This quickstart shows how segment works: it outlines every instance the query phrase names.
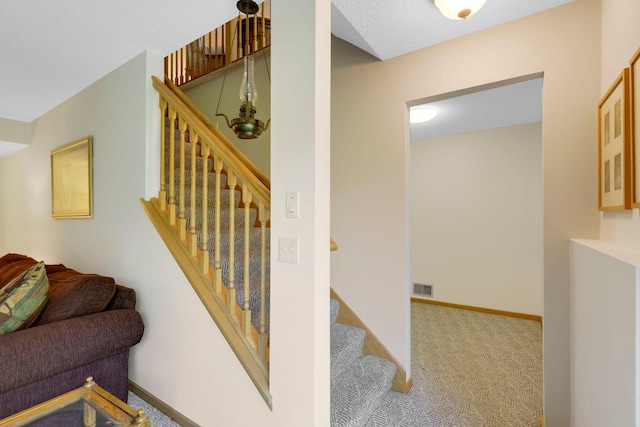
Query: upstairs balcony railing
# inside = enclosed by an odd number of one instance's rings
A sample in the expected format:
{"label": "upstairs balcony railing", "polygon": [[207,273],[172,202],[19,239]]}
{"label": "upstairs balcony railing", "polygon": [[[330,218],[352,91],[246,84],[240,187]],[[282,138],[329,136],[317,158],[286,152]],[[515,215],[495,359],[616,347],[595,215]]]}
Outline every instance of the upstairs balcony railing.
{"label": "upstairs balcony railing", "polygon": [[266,0],[260,7],[257,13],[248,17],[240,16],[215,29],[165,57],[165,75],[175,84],[179,86],[194,80],[265,48],[270,46],[271,12],[270,0]]}

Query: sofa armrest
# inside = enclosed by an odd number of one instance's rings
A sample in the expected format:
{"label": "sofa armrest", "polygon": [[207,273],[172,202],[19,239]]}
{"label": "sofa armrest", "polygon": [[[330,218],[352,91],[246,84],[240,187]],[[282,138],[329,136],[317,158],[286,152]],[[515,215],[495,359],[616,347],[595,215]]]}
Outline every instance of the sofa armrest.
{"label": "sofa armrest", "polygon": [[0,393],[25,385],[74,368],[118,354],[128,349],[140,341],[144,330],[144,326],[140,313],[131,309],[125,309],[96,313],[56,322],[26,329],[0,336]]}

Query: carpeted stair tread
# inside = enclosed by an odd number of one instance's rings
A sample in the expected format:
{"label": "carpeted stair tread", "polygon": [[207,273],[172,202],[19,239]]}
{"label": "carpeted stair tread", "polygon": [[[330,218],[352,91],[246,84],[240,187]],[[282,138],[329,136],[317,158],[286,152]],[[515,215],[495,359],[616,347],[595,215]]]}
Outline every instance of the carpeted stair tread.
{"label": "carpeted stair tread", "polygon": [[[259,282],[253,281],[252,282],[250,293],[251,322],[258,333],[260,330],[260,313],[259,309],[260,305],[260,292],[253,290],[257,287],[254,285],[258,282],[257,289],[259,289]],[[236,284],[236,303],[242,308],[244,305],[244,292],[243,285]],[[270,309],[270,289],[267,284],[265,295],[265,301],[266,313],[269,313]],[[266,330],[268,334],[270,323],[270,318],[267,314],[265,317]]]}
{"label": "carpeted stair tread", "polygon": [[[210,187],[210,192],[213,192],[213,187],[215,184],[216,177],[216,173],[210,170],[207,174],[207,182]],[[196,188],[202,188],[204,174],[203,174],[199,168],[196,172]],[[229,192],[229,189],[227,187],[227,175],[220,173],[220,180],[221,190]],[[185,168],[185,188],[189,188],[191,185],[191,172],[190,168]],[[178,189],[180,180],[179,168],[176,167],[174,175],[174,185]],[[167,189],[170,181],[170,177],[168,173],[165,178],[165,184],[167,185]]]}
{"label": "carpeted stair tread", "polygon": [[332,379],[341,373],[345,369],[351,365],[356,359],[362,355],[362,349],[365,339],[366,333],[363,329],[343,324],[338,323],[331,326],[330,337],[331,376]]}
{"label": "carpeted stair tread", "polygon": [[[234,223],[235,229],[244,229],[245,219],[245,208],[236,208],[234,212]],[[230,226],[230,209],[220,209],[220,224],[221,230],[228,230]],[[209,208],[207,211],[207,225],[210,230],[214,230],[215,224],[215,209]],[[249,209],[249,225],[250,229],[254,229],[256,224],[257,214],[255,209]],[[196,228],[199,228],[202,220],[202,211],[200,208],[196,208],[195,216],[196,220]],[[191,214],[190,207],[185,207],[185,217],[187,224],[187,230],[190,224]]]}
{"label": "carpeted stair tread", "polygon": [[[249,264],[249,274],[250,282],[255,281],[259,282],[261,275],[262,260],[259,252],[254,251],[250,253]],[[244,253],[240,253],[235,256],[234,262],[235,282],[238,285],[244,285]],[[221,261],[220,266],[223,278],[229,277],[229,268],[230,264],[229,262],[228,253],[226,254],[221,253]],[[266,275],[266,282],[269,283],[268,277],[270,276],[270,265],[267,258],[265,265]],[[269,254],[267,251],[267,257]]]}
{"label": "carpeted stair tread", "polygon": [[331,298],[330,301],[330,325],[332,326],[336,324],[337,318],[339,312],[340,306],[339,302],[335,299]]}
{"label": "carpeted stair tread", "polygon": [[[230,202],[230,196],[231,194],[229,190],[223,188],[220,195],[221,207],[228,209]],[[185,190],[184,194],[185,202],[185,206],[190,206],[192,189],[191,189],[190,185],[185,185]],[[201,206],[203,197],[203,190],[202,186],[196,186],[196,206]],[[215,207],[215,191],[211,190],[207,192],[208,207],[212,208]],[[178,184],[174,188],[174,196],[176,205],[179,205],[180,197],[180,189]],[[236,205],[239,206],[241,202],[241,192],[236,190],[235,193],[235,197]]]}
{"label": "carpeted stair tread", "polygon": [[424,411],[413,396],[390,390],[383,397],[378,407],[363,427],[429,427],[433,425],[428,420]]}
{"label": "carpeted stair tread", "polygon": [[330,418],[332,427],[356,427],[363,426],[376,409],[383,397],[390,390],[396,367],[392,362],[372,355],[362,355],[340,374],[331,380],[331,411]]}
{"label": "carpeted stair tread", "polygon": [[[175,175],[177,175],[180,167],[180,153],[178,147],[176,147],[174,158]],[[185,171],[191,171],[191,160],[192,158],[191,153],[189,148],[185,152]],[[198,154],[196,154],[196,169],[198,172],[202,171],[204,164],[204,159]],[[168,175],[170,167],[171,158],[167,155],[164,162],[167,175]],[[214,172],[213,169],[214,164],[212,158],[207,158],[207,168],[210,172]]]}
{"label": "carpeted stair tread", "polygon": [[[244,229],[236,229],[234,233],[234,246],[236,253],[243,251],[244,245]],[[229,237],[231,233],[229,229],[221,229],[220,237],[221,253],[228,252],[230,240]],[[254,228],[250,229],[249,237],[250,245],[253,247],[260,247],[261,241],[261,233],[262,229]],[[208,245],[209,249],[213,250],[215,241],[213,230],[211,228],[208,232]],[[270,229],[266,228],[266,242],[267,248],[269,247],[270,237]],[[202,237],[201,229],[198,229],[197,234],[198,240],[198,244],[201,245]]]}

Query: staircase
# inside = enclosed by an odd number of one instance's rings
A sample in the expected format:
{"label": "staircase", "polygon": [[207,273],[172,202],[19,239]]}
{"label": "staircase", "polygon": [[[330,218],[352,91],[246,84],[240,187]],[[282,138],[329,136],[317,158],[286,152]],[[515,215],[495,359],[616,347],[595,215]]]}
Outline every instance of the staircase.
{"label": "staircase", "polygon": [[409,395],[392,390],[392,385],[396,371],[396,365],[388,359],[369,354],[362,354],[367,333],[363,329],[337,322],[340,306],[340,302],[332,297],[330,306],[331,338],[331,427],[428,427],[430,424],[419,404]]}
{"label": "staircase", "polygon": [[140,201],[146,212],[178,264],[266,402],[271,408],[272,400],[269,388],[269,244],[270,184],[268,178],[213,125],[170,80],[153,77],[153,85],[160,95],[160,177],[158,197]]}
{"label": "staircase", "polygon": [[[161,137],[160,186],[159,197],[141,203],[179,265],[268,405],[272,403],[269,388],[269,252],[270,231],[269,224],[270,183],[197,109],[169,79],[163,83],[154,77],[154,86],[160,94],[160,106],[162,117]],[[428,425],[421,417],[421,410],[406,393],[410,387],[404,369],[347,306],[332,290],[331,311],[331,427],[399,427],[424,427]],[[332,240],[330,250],[338,249]]]}

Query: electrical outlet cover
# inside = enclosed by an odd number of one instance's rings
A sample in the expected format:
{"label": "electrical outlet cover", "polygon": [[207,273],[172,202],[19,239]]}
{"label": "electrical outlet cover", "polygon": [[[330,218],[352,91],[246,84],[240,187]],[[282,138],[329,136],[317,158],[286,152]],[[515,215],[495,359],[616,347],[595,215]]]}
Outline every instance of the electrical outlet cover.
{"label": "electrical outlet cover", "polygon": [[279,262],[284,263],[290,263],[299,264],[299,245],[297,237],[279,237],[278,242],[278,256]]}

